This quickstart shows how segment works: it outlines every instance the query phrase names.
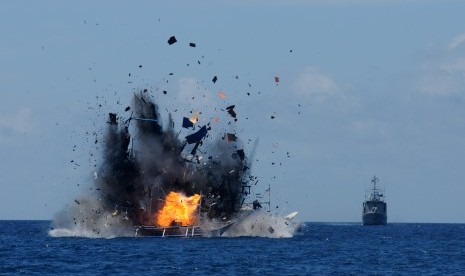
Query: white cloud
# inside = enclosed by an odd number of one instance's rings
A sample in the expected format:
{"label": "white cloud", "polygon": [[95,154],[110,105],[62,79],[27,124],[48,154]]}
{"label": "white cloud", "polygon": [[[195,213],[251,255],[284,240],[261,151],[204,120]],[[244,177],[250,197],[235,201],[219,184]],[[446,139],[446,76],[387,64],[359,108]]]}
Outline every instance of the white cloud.
{"label": "white cloud", "polygon": [[417,81],[416,88],[422,93],[435,96],[448,96],[460,94],[462,92],[464,92],[465,85],[464,81],[460,78],[451,74],[438,71],[431,71],[429,72],[423,72]]}
{"label": "white cloud", "polygon": [[313,67],[307,67],[305,71],[298,76],[294,83],[294,90],[298,96],[304,96],[312,98],[310,99],[324,100],[340,92],[340,88],[328,75],[324,74],[317,69]]}
{"label": "white cloud", "polygon": [[449,51],[452,51],[465,42],[465,33],[461,33],[463,34],[458,35],[452,39],[453,40],[449,43],[448,48]]}
{"label": "white cloud", "polygon": [[381,122],[371,118],[372,119],[358,120],[352,121],[350,127],[353,133],[359,138],[370,139],[375,141],[380,139],[381,137],[385,137],[387,133],[387,130],[385,124],[381,123]]}
{"label": "white cloud", "polygon": [[450,96],[465,95],[465,33],[456,36],[444,47],[434,52],[424,63],[415,84],[415,89],[420,92],[425,94],[439,96]]}
{"label": "white cloud", "polygon": [[32,109],[23,107],[17,110],[14,114],[6,115],[0,115],[0,131],[3,130],[12,131],[17,133],[24,134],[33,132],[35,128],[32,122]]}
{"label": "white cloud", "polygon": [[456,56],[456,57],[450,60],[448,60],[439,65],[439,69],[450,74],[457,74],[463,76],[461,77],[465,77],[465,56],[461,57]]}

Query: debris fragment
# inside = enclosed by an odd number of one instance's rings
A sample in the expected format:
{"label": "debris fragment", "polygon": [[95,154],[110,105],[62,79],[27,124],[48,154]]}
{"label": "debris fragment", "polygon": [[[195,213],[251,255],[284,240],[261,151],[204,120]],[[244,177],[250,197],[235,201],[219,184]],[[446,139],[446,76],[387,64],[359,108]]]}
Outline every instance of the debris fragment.
{"label": "debris fragment", "polygon": [[177,42],[177,41],[175,37],[176,36],[171,36],[168,41],[167,41],[169,45],[171,45]]}
{"label": "debris fragment", "polygon": [[237,140],[237,138],[235,134],[230,133],[226,133],[225,137],[228,142],[233,142]]}
{"label": "debris fragment", "polygon": [[128,106],[125,108],[125,112],[129,111],[131,109],[130,106]]}
{"label": "debris fragment", "polygon": [[214,76],[212,80],[213,83],[216,83],[217,79],[218,79],[217,76]]}
{"label": "debris fragment", "polygon": [[194,43],[189,43],[189,46],[192,47],[196,47],[196,44]]}
{"label": "debris fragment", "polygon": [[236,116],[236,114],[234,110],[235,105],[230,105],[232,106],[228,106],[226,109],[229,115],[230,114],[235,120],[236,121],[237,121]]}
{"label": "debris fragment", "polygon": [[116,113],[109,113],[109,122],[107,123],[114,125],[118,124],[117,123],[117,117]]}
{"label": "debris fragment", "polygon": [[186,117],[183,117],[183,121],[182,126],[184,128],[189,128],[194,127],[194,123],[192,123],[190,119]]}
{"label": "debris fragment", "polygon": [[268,231],[272,234],[276,231],[270,226],[268,229]]}
{"label": "debris fragment", "polygon": [[280,82],[280,78],[277,76],[275,76],[274,79],[277,84]]}
{"label": "debris fragment", "polygon": [[74,201],[79,205],[81,203],[79,201],[75,199]]}
{"label": "debris fragment", "polygon": [[207,128],[208,127],[204,126],[203,127],[193,134],[189,135],[185,137],[188,144],[197,143],[199,142],[206,136],[207,132]]}
{"label": "debris fragment", "polygon": [[201,143],[202,142],[197,142],[191,152],[191,155],[195,156],[196,152],[198,148]]}
{"label": "debris fragment", "polygon": [[253,209],[256,210],[261,209],[262,207],[262,206],[258,200],[254,200],[252,204],[253,204]]}

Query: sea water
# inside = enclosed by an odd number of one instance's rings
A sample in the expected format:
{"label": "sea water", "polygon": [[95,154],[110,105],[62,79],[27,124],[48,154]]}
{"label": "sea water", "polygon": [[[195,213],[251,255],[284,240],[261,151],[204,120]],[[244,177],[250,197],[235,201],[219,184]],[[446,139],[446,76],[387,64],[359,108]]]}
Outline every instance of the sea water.
{"label": "sea water", "polygon": [[0,275],[30,274],[43,275],[53,274],[64,275],[75,274],[84,275],[88,274],[171,275],[184,274],[213,275],[223,274],[230,275],[399,275],[465,275],[465,224],[401,224],[393,223],[386,226],[362,226],[358,223],[335,224],[315,223],[305,223],[293,237],[281,238],[262,238],[258,237],[182,238],[119,237],[109,238],[57,237],[49,236],[50,221],[0,221]]}

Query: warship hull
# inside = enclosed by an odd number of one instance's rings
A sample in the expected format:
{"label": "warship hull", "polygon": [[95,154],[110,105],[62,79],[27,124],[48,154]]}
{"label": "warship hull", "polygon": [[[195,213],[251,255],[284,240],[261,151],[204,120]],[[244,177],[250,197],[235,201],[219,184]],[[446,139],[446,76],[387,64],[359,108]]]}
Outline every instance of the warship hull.
{"label": "warship hull", "polygon": [[387,223],[387,215],[382,213],[365,213],[362,218],[363,221],[363,225],[386,225]]}

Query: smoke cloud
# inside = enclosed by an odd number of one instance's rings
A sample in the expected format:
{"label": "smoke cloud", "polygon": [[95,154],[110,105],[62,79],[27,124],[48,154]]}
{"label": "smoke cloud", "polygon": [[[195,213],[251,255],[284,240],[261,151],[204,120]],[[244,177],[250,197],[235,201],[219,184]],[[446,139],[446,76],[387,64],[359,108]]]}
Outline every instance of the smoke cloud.
{"label": "smoke cloud", "polygon": [[[221,133],[216,137],[210,137],[211,127],[209,123],[185,138],[175,133],[173,120],[170,114],[166,126],[162,125],[157,105],[145,90],[134,94],[131,106],[132,114],[128,119],[113,113],[109,114],[104,142],[103,159],[93,179],[95,187],[94,194],[84,195],[74,201],[75,203],[57,215],[52,224],[51,236],[71,235],[98,236],[121,236],[133,234],[133,225],[156,225],[156,214],[163,206],[163,200],[170,191],[181,192],[187,196],[202,194],[201,207],[202,219],[214,221],[227,221],[233,219],[238,214],[247,194],[244,189],[256,178],[249,173],[250,164],[238,138],[233,133]],[[211,138],[212,143],[206,143],[205,137]],[[63,229],[75,229],[71,231],[63,231]]]}

